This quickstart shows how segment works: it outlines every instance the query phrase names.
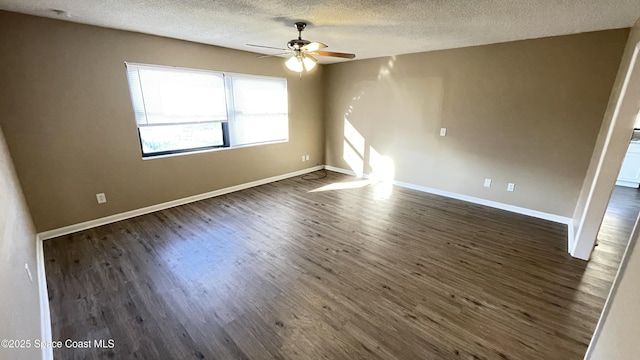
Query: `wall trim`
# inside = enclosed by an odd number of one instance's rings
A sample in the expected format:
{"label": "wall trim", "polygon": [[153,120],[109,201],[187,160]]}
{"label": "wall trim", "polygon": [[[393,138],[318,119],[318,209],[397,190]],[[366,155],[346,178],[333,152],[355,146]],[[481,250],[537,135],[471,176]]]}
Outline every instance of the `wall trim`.
{"label": "wall trim", "polygon": [[[52,331],[50,311],[46,277],[43,244],[42,239],[36,234],[36,256],[37,276],[39,295],[41,326],[41,340],[48,343],[52,342]],[[53,360],[53,349],[45,345],[42,349],[42,360]]]}
{"label": "wall trim", "polygon": [[568,251],[571,256],[577,258],[587,261],[590,259],[584,259],[574,255],[572,252],[575,246],[575,229],[573,221],[573,219],[570,219],[568,225],[567,223],[568,229],[568,235],[567,233],[568,241]]}
{"label": "wall trim", "polygon": [[[394,180],[392,184],[402,187],[455,199],[516,213],[541,219],[563,224],[568,225],[568,252],[574,247],[574,238],[573,227],[571,218],[558,215],[525,208],[484,199],[456,193],[441,190],[404,182]],[[356,176],[356,172],[349,170],[326,165],[324,169],[348,175]],[[362,177],[367,178],[370,176],[366,174]]]}
{"label": "wall trim", "polygon": [[621,180],[616,180],[615,185],[620,186],[635,188],[638,188],[639,186],[640,185],[636,182],[627,181]]}
{"label": "wall trim", "polygon": [[[619,92],[615,100],[610,97],[606,112],[613,108],[611,115],[604,118],[603,123],[610,117],[610,122],[608,127],[599,131],[598,138],[604,135],[604,142],[601,147],[599,157],[591,159],[589,167],[595,166],[595,171],[592,179],[581,187],[581,195],[586,192],[587,196],[581,213],[573,216],[578,220],[576,229],[574,245],[570,252],[573,257],[588,260],[596,244],[598,232],[604,218],[614,184],[619,173],[626,153],[616,154],[611,144],[618,132],[622,131],[625,119],[633,122],[637,115],[637,97],[640,90],[637,74],[640,70],[640,41],[631,48],[628,43],[623,55],[611,96],[615,95],[616,89],[619,85]],[[627,51],[632,51],[624,76],[619,72],[625,69]],[[624,149],[628,149],[628,140],[625,140]],[[639,29],[634,28],[630,35]],[[613,166],[618,160],[617,167],[613,168]],[[598,149],[594,148],[593,155]],[[629,131],[632,127],[630,123]]]}
{"label": "wall trim", "polygon": [[[354,171],[336,167],[328,165],[326,165],[325,164],[324,169],[335,172],[340,173],[347,175],[356,176],[356,174]],[[366,177],[367,177],[367,175],[363,176]]]}
{"label": "wall trim", "polygon": [[547,213],[522,207],[506,204],[489,200],[451,192],[435,189],[409,183],[394,181],[394,185],[425,192],[446,197],[481,205],[529,216],[554,222],[569,225],[571,218],[560,216],[555,214]]}
{"label": "wall trim", "polygon": [[301,175],[323,169],[321,165],[293,172],[267,178],[212,191],[179,199],[117,214],[55,229],[42,232],[38,234],[39,240],[46,240],[104,225],[123,220],[142,215],[210,198],[250,188],[285,179]]}

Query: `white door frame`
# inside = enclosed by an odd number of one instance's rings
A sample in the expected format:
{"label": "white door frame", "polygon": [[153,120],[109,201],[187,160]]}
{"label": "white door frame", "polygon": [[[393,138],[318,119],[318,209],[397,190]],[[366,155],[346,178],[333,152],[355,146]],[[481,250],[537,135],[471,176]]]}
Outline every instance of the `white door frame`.
{"label": "white door frame", "polygon": [[588,260],[596,242],[598,232],[608,205],[614,185],[627,149],[628,145],[640,107],[640,41],[634,47],[630,62],[620,93],[616,102],[611,121],[608,128],[604,128],[600,131],[605,133],[605,139],[599,158],[591,160],[593,165],[597,161],[593,182],[584,184],[582,191],[589,190],[583,212],[574,217],[574,221],[577,221],[574,241],[570,245],[569,251],[572,256],[582,259]]}

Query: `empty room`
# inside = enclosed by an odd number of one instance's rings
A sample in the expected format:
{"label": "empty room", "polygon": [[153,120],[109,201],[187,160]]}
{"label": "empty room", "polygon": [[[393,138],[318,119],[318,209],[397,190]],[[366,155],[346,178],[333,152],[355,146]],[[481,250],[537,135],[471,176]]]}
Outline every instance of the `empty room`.
{"label": "empty room", "polygon": [[640,346],[635,338],[640,329],[640,250],[635,248],[640,232],[635,226],[640,210],[640,161],[634,151],[640,124],[640,5],[629,0],[537,2],[523,1],[376,2],[346,1],[158,1],[0,0],[0,359],[636,359]]}

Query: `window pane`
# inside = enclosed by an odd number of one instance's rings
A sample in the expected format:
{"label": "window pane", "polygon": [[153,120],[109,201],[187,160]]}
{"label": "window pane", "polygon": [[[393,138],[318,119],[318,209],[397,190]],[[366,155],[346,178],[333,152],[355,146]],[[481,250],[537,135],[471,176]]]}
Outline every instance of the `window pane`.
{"label": "window pane", "polygon": [[287,84],[285,79],[264,78],[236,75],[232,76],[234,120],[230,125],[231,146],[274,141],[288,141],[288,113]]}
{"label": "window pane", "polygon": [[214,73],[145,68],[138,68],[142,96],[144,100],[144,110],[148,124],[209,121],[223,121],[227,119],[226,110],[226,102],[223,75]]}
{"label": "window pane", "polygon": [[223,146],[224,144],[222,128],[222,123],[205,123],[203,124],[175,125],[147,126],[139,128],[143,154],[149,154],[210,147]]}
{"label": "window pane", "polygon": [[132,103],[140,138],[143,156],[157,155],[216,147],[228,147],[288,140],[288,96],[286,79],[253,75],[233,74],[212,71],[130,63],[126,63],[127,73]]}
{"label": "window pane", "polygon": [[235,112],[243,114],[286,114],[288,110],[286,80],[282,79],[270,79],[251,77],[243,77],[235,75],[232,78],[233,83],[234,103]]}
{"label": "window pane", "polygon": [[236,115],[231,131],[232,145],[245,145],[249,144],[273,141],[286,141],[288,138],[288,123],[286,115]]}

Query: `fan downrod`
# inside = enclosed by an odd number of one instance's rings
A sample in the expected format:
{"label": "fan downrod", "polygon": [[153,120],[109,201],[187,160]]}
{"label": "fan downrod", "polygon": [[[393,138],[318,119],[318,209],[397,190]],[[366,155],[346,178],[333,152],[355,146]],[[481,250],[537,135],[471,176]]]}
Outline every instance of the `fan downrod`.
{"label": "fan downrod", "polygon": [[303,46],[307,45],[311,42],[307,40],[303,40],[301,36],[302,31],[306,28],[307,24],[308,23],[302,22],[296,22],[294,25],[297,30],[299,33],[299,35],[297,39],[290,40],[287,44],[288,48],[293,50],[295,51],[299,51]]}

